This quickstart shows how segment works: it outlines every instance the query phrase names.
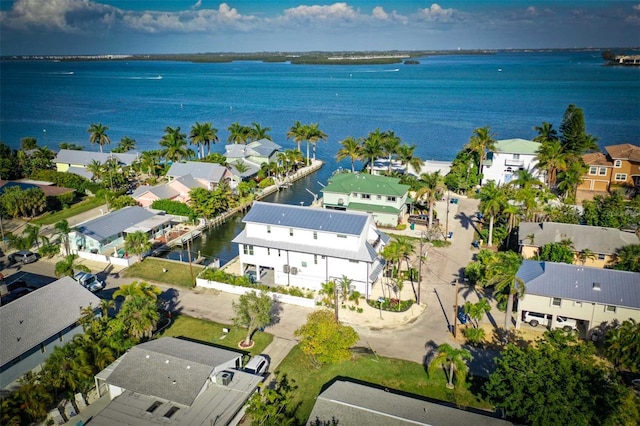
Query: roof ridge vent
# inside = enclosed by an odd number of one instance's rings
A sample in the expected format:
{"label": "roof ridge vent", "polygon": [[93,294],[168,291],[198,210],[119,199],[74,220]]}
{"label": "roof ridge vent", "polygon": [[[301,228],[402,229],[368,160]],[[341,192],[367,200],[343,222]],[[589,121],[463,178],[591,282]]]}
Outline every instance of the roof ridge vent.
{"label": "roof ridge vent", "polygon": [[592,288],[593,290],[597,291],[601,291],[601,283],[597,282],[594,282]]}

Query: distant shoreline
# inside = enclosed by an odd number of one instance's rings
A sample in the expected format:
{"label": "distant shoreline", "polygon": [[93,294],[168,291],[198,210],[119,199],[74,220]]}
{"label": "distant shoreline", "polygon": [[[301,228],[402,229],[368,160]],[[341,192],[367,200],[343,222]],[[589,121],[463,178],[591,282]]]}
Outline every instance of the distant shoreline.
{"label": "distant shoreline", "polygon": [[186,54],[136,54],[128,55],[124,54],[82,55],[23,55],[1,56],[0,61],[55,61],[66,62],[89,61],[168,61],[202,63],[228,63],[238,61],[258,61],[274,63],[285,63],[311,65],[364,65],[399,64],[405,61],[420,57],[462,55],[493,55],[497,53],[522,53],[602,51],[606,49],[585,48],[583,49],[489,49],[467,50],[434,50],[412,51],[370,51],[348,52],[283,52],[271,53],[267,52],[255,53],[208,53]]}

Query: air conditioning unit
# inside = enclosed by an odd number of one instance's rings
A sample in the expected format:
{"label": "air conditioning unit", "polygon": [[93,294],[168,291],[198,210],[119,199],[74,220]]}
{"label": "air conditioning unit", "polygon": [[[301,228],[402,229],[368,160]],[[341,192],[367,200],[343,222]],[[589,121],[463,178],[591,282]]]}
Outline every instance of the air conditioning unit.
{"label": "air conditioning unit", "polygon": [[291,267],[290,272],[292,273],[290,274],[296,275],[298,271],[298,268],[296,267]]}
{"label": "air conditioning unit", "polygon": [[216,383],[221,385],[228,386],[230,383],[232,379],[232,375],[230,372],[224,371],[223,371],[216,376]]}
{"label": "air conditioning unit", "polygon": [[283,271],[284,273],[288,273],[290,272],[290,268],[289,265],[285,264],[284,266],[283,264]]}
{"label": "air conditioning unit", "polygon": [[339,198],[338,201],[338,205],[344,205],[344,200],[341,198]]}

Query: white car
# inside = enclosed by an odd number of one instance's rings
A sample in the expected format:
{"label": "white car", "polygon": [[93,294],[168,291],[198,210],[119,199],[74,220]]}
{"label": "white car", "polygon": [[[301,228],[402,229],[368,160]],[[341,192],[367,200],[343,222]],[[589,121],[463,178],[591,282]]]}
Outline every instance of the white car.
{"label": "white car", "polygon": [[250,359],[248,363],[245,365],[244,370],[245,372],[256,375],[263,375],[267,372],[269,365],[269,361],[266,356],[261,355],[257,355]]}
{"label": "white car", "polygon": [[[548,328],[551,326],[552,320],[552,315],[534,312],[525,311],[523,317],[523,321],[527,323],[533,327],[537,327],[540,323],[541,324]],[[568,332],[573,330],[577,330],[577,320],[561,316],[557,316],[554,328],[560,328]]]}
{"label": "white car", "polygon": [[106,287],[106,283],[104,281],[100,281],[94,274],[89,273],[80,271],[75,274],[74,277],[75,280],[84,287],[94,293],[101,290]]}

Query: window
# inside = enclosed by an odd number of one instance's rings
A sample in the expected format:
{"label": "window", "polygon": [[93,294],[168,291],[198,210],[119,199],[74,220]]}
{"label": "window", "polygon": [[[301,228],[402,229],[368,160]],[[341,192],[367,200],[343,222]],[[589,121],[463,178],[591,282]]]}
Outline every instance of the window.
{"label": "window", "polygon": [[289,235],[292,237],[294,235],[293,228],[289,228]]}
{"label": "window", "polygon": [[552,306],[559,307],[561,306],[561,298],[554,297],[552,301]]}
{"label": "window", "polygon": [[255,248],[251,245],[244,245],[243,248],[244,254],[247,255],[253,255],[254,253],[253,249]]}
{"label": "window", "polygon": [[387,201],[391,202],[395,202],[396,201],[396,197],[394,196],[388,196],[387,199]]}
{"label": "window", "polygon": [[340,238],[345,238],[346,240],[347,236],[348,235],[342,234],[337,234],[337,237]]}
{"label": "window", "polygon": [[612,305],[606,305],[606,312],[610,312],[615,313],[616,311],[616,306]]}
{"label": "window", "polygon": [[360,262],[356,260],[349,260],[350,263],[354,263],[357,264]]}
{"label": "window", "polygon": [[267,248],[267,255],[270,256],[270,248]]}
{"label": "window", "polygon": [[580,301],[574,301],[574,306],[577,307],[582,307],[583,303]]}
{"label": "window", "polygon": [[271,233],[271,226],[269,225],[267,225],[267,233]]}
{"label": "window", "polygon": [[151,413],[153,413],[158,407],[162,405],[162,403],[158,401],[155,401],[153,404],[146,409],[146,412]]}
{"label": "window", "polygon": [[357,198],[358,197],[358,193],[354,193],[356,192],[352,193],[352,197]]}
{"label": "window", "polygon": [[301,264],[302,267],[307,267],[307,263],[306,261],[302,261]]}
{"label": "window", "polygon": [[370,199],[371,197],[371,195],[369,194],[362,194],[362,199]]}
{"label": "window", "polygon": [[615,176],[614,180],[619,181],[626,181],[627,179],[627,174],[621,173],[616,173]]}
{"label": "window", "polygon": [[321,257],[322,261],[323,260],[327,257],[323,255]]}
{"label": "window", "polygon": [[278,249],[278,257],[281,257],[281,251],[282,250]]}
{"label": "window", "polygon": [[46,352],[46,348],[44,344],[45,343],[41,343],[40,345],[40,349],[42,353],[45,353]]}
{"label": "window", "polygon": [[599,175],[602,176],[606,176],[607,174],[607,169],[604,167],[600,167],[599,170]]}
{"label": "window", "polygon": [[513,154],[513,159],[515,160],[519,160],[520,158],[520,154]]}
{"label": "window", "polygon": [[622,161],[620,160],[615,160],[614,163],[614,167],[617,168],[621,168],[622,164]]}
{"label": "window", "polygon": [[314,255],[314,264],[316,264],[317,266],[318,262],[318,256],[316,255]]}
{"label": "window", "polygon": [[179,407],[172,406],[166,413],[162,416],[168,419],[172,417],[179,409]]}
{"label": "window", "polygon": [[316,240],[318,239],[318,236],[317,231],[314,231],[313,234],[313,239]]}
{"label": "window", "polygon": [[591,166],[589,170],[589,175],[596,175],[598,172],[598,167],[592,166]]}
{"label": "window", "polygon": [[381,200],[382,198],[382,196],[380,195],[376,195],[376,200]]}
{"label": "window", "polygon": [[605,254],[598,254],[598,260],[605,260],[606,256]]}

